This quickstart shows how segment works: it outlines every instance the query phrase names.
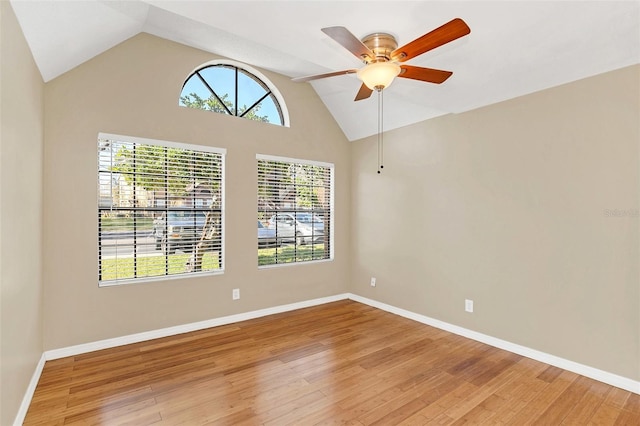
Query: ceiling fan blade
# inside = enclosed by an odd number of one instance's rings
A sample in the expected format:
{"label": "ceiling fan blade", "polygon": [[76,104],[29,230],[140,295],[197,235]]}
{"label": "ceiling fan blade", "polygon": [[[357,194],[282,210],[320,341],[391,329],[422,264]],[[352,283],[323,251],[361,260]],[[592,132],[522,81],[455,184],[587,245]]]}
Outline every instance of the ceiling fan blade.
{"label": "ceiling fan blade", "polygon": [[459,18],[455,18],[447,23],[418,38],[407,44],[397,49],[391,53],[391,58],[396,61],[403,62],[457,39],[470,33],[470,29],[464,21]]}
{"label": "ceiling fan blade", "polygon": [[366,99],[370,97],[373,91],[373,90],[369,88],[363,83],[360,88],[354,100],[355,101]]}
{"label": "ceiling fan blade", "polygon": [[401,71],[398,77],[418,80],[431,83],[440,84],[447,80],[453,73],[449,71],[419,67],[408,65],[401,65]]}
{"label": "ceiling fan blade", "polygon": [[352,69],[348,70],[337,71],[323,74],[307,76],[292,78],[292,82],[305,82],[325,78],[342,75],[357,73],[358,69]]}
{"label": "ceiling fan blade", "polygon": [[373,59],[375,54],[365,45],[347,29],[341,26],[337,26],[335,27],[331,27],[323,28],[320,30],[326,34],[345,48],[361,60],[368,58]]}

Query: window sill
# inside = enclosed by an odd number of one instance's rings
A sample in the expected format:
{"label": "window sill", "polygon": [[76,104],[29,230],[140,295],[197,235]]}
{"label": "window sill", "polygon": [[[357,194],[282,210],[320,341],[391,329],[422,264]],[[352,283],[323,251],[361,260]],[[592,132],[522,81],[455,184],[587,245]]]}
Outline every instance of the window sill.
{"label": "window sill", "polygon": [[258,268],[259,270],[266,269],[272,269],[276,268],[294,266],[314,264],[322,263],[333,262],[333,258],[328,259],[322,259],[309,261],[295,262],[291,262],[275,264],[263,265],[259,265]]}
{"label": "window sill", "polygon": [[153,283],[182,279],[188,279],[196,277],[203,277],[208,276],[223,275],[225,271],[223,268],[222,270],[218,270],[192,273],[186,273],[164,276],[157,276],[141,278],[127,279],[103,281],[98,281],[98,287],[115,287],[125,285]]}

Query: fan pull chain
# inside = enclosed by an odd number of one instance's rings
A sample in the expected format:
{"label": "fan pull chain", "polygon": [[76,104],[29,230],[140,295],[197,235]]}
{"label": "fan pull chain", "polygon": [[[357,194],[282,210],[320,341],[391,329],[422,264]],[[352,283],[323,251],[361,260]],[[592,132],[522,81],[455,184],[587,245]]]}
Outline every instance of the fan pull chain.
{"label": "fan pull chain", "polygon": [[380,159],[380,169],[384,168],[383,162],[384,164],[384,113],[383,115],[384,109],[384,93],[382,89],[380,92],[381,107],[380,108],[380,146],[381,144],[380,151],[381,152]]}
{"label": "fan pull chain", "polygon": [[378,88],[378,121],[377,136],[378,164],[378,168],[377,173],[380,174],[383,167],[383,158],[384,154],[383,149],[383,90]]}

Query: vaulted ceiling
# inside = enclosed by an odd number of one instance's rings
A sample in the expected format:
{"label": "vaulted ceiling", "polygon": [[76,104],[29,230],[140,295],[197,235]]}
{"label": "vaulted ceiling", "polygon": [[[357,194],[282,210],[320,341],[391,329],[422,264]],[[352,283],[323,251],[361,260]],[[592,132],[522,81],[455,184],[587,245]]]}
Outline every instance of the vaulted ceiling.
{"label": "vaulted ceiling", "polygon": [[[319,29],[331,26],[344,26],[359,38],[375,32],[389,32],[403,45],[456,17],[462,18],[471,27],[471,34],[411,60],[408,64],[453,71],[453,76],[441,85],[399,78],[384,91],[384,127],[388,130],[446,114],[466,111],[630,65],[640,63],[640,2],[636,1],[330,1],[171,1],[137,0],[119,1],[11,0],[12,4],[44,80],[49,81],[140,32],[145,32],[291,77],[362,67],[359,60]],[[365,101],[353,102],[360,84],[355,75],[346,75],[311,82],[314,88],[350,141],[375,134],[377,130],[377,103],[375,95]]]}

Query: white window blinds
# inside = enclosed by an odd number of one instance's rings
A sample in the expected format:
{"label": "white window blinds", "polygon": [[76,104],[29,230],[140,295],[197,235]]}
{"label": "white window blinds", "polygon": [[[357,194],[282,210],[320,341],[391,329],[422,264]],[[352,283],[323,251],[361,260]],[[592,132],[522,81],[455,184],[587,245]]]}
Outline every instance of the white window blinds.
{"label": "white window blinds", "polygon": [[257,157],[258,173],[258,265],[263,266],[329,259],[333,259],[333,190],[334,168],[332,164],[259,155]]}
{"label": "white window blinds", "polygon": [[99,279],[101,285],[117,284],[127,281],[197,273],[223,271],[223,256],[224,190],[223,180],[224,150],[121,136],[101,134],[98,140],[98,215]]}

